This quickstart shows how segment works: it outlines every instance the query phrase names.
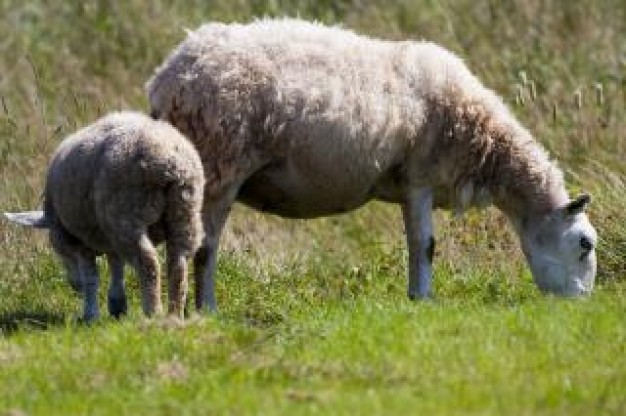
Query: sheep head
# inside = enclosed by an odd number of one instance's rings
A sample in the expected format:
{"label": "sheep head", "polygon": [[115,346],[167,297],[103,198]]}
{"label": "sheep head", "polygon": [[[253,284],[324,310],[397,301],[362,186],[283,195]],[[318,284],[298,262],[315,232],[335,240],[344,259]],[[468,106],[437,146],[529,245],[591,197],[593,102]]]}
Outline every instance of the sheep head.
{"label": "sheep head", "polygon": [[544,292],[565,296],[578,296],[589,294],[593,289],[597,267],[595,249],[597,242],[597,234],[584,211],[590,200],[589,195],[584,194],[575,199],[545,215],[540,215],[535,218],[528,218],[521,223],[520,230],[522,248],[529,264],[536,284]]}

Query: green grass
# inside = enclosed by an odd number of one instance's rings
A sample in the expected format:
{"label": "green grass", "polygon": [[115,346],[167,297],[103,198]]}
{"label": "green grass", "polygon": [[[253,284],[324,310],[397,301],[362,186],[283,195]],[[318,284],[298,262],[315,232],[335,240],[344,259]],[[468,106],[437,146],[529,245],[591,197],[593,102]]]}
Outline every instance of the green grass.
{"label": "green grass", "polygon": [[[165,322],[146,322],[137,317],[120,323],[107,320],[90,328],[70,325],[46,332],[18,331],[0,343],[2,405],[38,414],[103,414],[126,413],[157,414],[208,414],[309,413],[316,410],[334,414],[479,413],[512,414],[621,414],[626,408],[626,363],[623,359],[626,330],[621,320],[626,308],[623,287],[603,287],[592,300],[573,302],[530,296],[527,300],[511,302],[506,296],[485,302],[458,298],[416,305],[385,289],[386,282],[376,282],[376,291],[337,302],[301,298],[297,305],[234,305],[212,318],[193,318],[183,326]],[[262,299],[269,288],[241,286]],[[485,287],[473,290],[473,295],[484,295]],[[277,289],[289,290],[285,281]]]}
{"label": "green grass", "polygon": [[[194,316],[183,325],[165,320],[147,321],[141,317],[135,277],[129,272],[131,315],[120,323],[105,317],[94,326],[75,323],[81,302],[70,290],[43,234],[0,223],[0,414],[174,414],[311,414],[626,414],[626,220],[626,6],[622,0],[529,2],[457,1],[274,1],[264,0],[206,1],[47,2],[6,0],[0,4],[0,212],[37,207],[49,155],[63,137],[106,112],[122,108],[147,109],[143,83],[172,47],[184,37],[184,29],[208,20],[247,20],[260,15],[294,15],[342,24],[368,34],[394,39],[431,39],[459,53],[483,81],[500,93],[522,121],[562,164],[571,193],[586,189],[594,195],[590,215],[600,234],[598,288],[590,299],[571,301],[541,296],[533,285],[513,233],[497,210],[471,211],[459,219],[446,213],[436,213],[435,302],[411,303],[406,298],[406,253],[398,207],[375,203],[352,214],[309,221],[286,221],[237,206],[225,233],[219,266],[218,297],[222,309],[216,316]],[[575,91],[581,91],[582,107],[575,105]],[[598,83],[604,92],[600,101],[596,94]]]}

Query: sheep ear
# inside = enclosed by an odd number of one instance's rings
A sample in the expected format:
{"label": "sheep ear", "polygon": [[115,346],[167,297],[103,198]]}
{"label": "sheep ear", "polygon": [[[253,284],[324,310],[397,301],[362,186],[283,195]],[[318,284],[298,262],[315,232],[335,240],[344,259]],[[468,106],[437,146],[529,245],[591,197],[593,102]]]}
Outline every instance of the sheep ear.
{"label": "sheep ear", "polygon": [[10,213],[4,213],[4,216],[9,220],[18,224],[31,227],[38,228],[49,228],[50,224],[43,211],[26,211],[28,212]]}
{"label": "sheep ear", "polygon": [[568,203],[564,208],[564,212],[566,216],[572,216],[581,213],[585,210],[586,205],[590,203],[591,199],[590,195],[586,193],[583,193],[574,200]]}

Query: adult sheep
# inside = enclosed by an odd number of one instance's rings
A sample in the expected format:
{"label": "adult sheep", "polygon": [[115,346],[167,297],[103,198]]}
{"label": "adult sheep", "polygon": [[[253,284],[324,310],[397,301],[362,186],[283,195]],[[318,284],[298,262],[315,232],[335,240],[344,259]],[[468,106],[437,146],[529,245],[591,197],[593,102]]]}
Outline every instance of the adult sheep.
{"label": "adult sheep", "polygon": [[6,214],[7,218],[25,225],[49,229],[50,242],[66,267],[68,279],[74,288],[84,293],[84,319],[89,322],[99,316],[97,297],[99,279],[95,256],[106,253],[112,271],[108,299],[109,312],[116,317],[127,311],[123,277],[123,268],[125,260],[135,268],[140,279],[144,314],[149,315],[161,313],[159,265],[154,243],[166,240],[169,302],[169,313],[182,317],[187,289],[187,258],[194,253],[202,239],[202,223],[200,214],[204,182],[201,160],[193,145],[172,126],[138,113],[124,112],[110,114],[67,138],[59,145],[49,167],[45,187],[43,211]]}
{"label": "adult sheep", "polygon": [[521,245],[539,289],[561,295],[577,296],[592,291],[596,270],[596,233],[583,211],[590,198],[585,194],[571,201],[564,186],[562,174],[543,149],[516,120],[495,93],[484,87],[457,56],[429,42],[395,42],[372,39],[346,30],[293,19],[266,19],[247,24],[209,23],[192,32],[161,65],[146,85],[153,116],[169,121],[190,137],[203,159],[206,181],[204,211],[206,246],[196,257],[197,270],[206,265],[204,276],[196,275],[198,307],[215,307],[213,280],[219,237],[232,203],[237,200],[256,209],[292,218],[308,218],[347,212],[375,199],[401,204],[409,250],[408,293],[412,299],[431,295],[431,265],[434,246],[431,212],[434,207],[464,209],[470,206],[493,203],[507,215],[521,239]]}

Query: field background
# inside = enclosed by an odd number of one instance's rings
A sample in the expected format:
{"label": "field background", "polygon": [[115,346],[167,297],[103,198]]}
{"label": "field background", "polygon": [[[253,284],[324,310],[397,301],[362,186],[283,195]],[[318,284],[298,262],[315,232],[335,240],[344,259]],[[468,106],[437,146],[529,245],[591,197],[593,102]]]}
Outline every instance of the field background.
{"label": "field background", "polygon": [[587,190],[594,196],[589,214],[600,235],[598,287],[592,298],[571,302],[538,295],[506,219],[495,210],[471,211],[459,218],[439,211],[436,216],[435,302],[412,304],[405,297],[406,256],[398,207],[373,203],[353,214],[310,221],[281,220],[237,206],[228,224],[219,262],[218,298],[222,310],[214,317],[193,317],[184,324],[141,318],[135,280],[129,271],[131,314],[120,323],[106,317],[89,328],[75,322],[81,301],[70,290],[43,234],[0,222],[0,414],[214,414],[297,414],[301,413],[364,414],[626,414],[626,51],[626,3],[622,0],[397,1],[369,0],[280,1],[276,0],[190,1],[147,0],[70,2],[0,0],[0,212],[37,208],[48,158],[63,137],[111,110],[148,108],[142,86],[156,66],[185,35],[184,30],[209,20],[246,21],[262,16],[296,16],[341,24],[360,32],[389,39],[431,39],[460,54],[484,83],[498,92],[542,144],[561,162],[571,193]]}

